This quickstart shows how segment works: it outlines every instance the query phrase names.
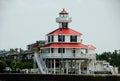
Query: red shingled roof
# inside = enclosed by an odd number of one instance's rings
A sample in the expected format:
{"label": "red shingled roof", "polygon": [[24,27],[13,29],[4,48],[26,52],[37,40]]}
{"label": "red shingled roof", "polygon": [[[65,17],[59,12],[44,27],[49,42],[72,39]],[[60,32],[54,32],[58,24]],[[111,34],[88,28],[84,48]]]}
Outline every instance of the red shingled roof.
{"label": "red shingled roof", "polygon": [[61,47],[66,48],[86,48],[91,49],[95,49],[97,48],[92,45],[85,45],[81,43],[60,43],[56,42],[54,43],[50,43],[43,46],[43,48],[49,47],[56,48],[63,48]]}
{"label": "red shingled roof", "polygon": [[87,48],[87,46],[81,43],[61,43],[55,42],[57,43],[51,43],[47,44],[44,46],[43,47],[43,48],[47,47],[58,48],[64,47],[65,48]]}
{"label": "red shingled roof", "polygon": [[92,45],[87,45],[88,49],[96,49],[96,47]]}
{"label": "red shingled roof", "polygon": [[54,34],[69,34],[72,35],[70,34],[77,35],[82,35],[82,33],[81,33],[69,28],[59,28],[55,30],[47,34],[47,35]]}
{"label": "red shingled roof", "polygon": [[58,14],[68,14],[68,13],[63,7],[63,10]]}

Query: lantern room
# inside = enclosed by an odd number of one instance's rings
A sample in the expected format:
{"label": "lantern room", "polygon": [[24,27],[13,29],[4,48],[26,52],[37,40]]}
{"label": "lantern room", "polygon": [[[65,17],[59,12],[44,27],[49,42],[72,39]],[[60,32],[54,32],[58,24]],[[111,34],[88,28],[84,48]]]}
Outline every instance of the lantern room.
{"label": "lantern room", "polygon": [[69,23],[73,20],[71,19],[73,18],[69,17],[69,13],[64,9],[59,13],[59,17],[57,19],[56,17],[56,22],[59,23],[59,27],[62,28],[68,28],[68,23]]}

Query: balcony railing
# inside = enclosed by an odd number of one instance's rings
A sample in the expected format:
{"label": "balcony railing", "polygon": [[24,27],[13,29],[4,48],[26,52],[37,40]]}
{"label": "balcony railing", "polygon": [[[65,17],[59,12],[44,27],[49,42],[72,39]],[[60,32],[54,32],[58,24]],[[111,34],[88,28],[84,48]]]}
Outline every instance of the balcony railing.
{"label": "balcony railing", "polygon": [[57,54],[53,53],[51,54],[49,53],[45,54],[42,54],[43,58],[70,58],[68,59],[72,58],[76,59],[74,58],[79,59],[96,59],[96,55],[94,54],[74,54],[76,55],[72,54],[65,54],[61,55],[63,54],[59,54],[55,53]]}
{"label": "balcony railing", "polygon": [[57,23],[62,22],[71,22],[72,20],[71,16],[70,18],[63,18],[59,17],[55,19],[57,20],[56,21]]}

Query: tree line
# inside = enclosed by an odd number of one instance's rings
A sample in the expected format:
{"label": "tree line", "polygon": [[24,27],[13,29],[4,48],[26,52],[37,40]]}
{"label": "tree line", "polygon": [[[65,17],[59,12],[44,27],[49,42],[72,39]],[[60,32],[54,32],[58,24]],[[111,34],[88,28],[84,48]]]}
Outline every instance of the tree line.
{"label": "tree line", "polygon": [[104,52],[101,54],[96,54],[96,59],[99,60],[104,60],[110,63],[110,65],[112,65],[118,67],[120,71],[120,50],[115,50],[112,52]]}
{"label": "tree line", "polygon": [[[115,66],[119,68],[119,72],[120,70],[120,50],[115,50],[112,52],[104,52],[100,54],[96,54],[96,59],[99,60],[104,60],[110,63],[110,65],[111,65]],[[23,62],[12,59],[5,61],[7,60],[4,60],[0,59],[0,72],[6,67],[11,67],[13,69],[22,69],[29,68],[27,69],[33,68],[34,63],[32,62]]]}
{"label": "tree line", "polygon": [[33,62],[23,62],[15,60],[13,60],[9,61],[9,62],[4,60],[0,60],[0,72],[4,72],[5,67],[10,67],[11,68],[13,72],[17,72],[21,69],[29,69],[33,68]]}

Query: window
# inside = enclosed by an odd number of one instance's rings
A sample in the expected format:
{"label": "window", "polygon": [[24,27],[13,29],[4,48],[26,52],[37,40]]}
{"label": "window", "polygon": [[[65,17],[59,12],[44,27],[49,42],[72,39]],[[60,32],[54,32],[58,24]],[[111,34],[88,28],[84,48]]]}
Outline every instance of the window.
{"label": "window", "polygon": [[86,52],[87,51],[83,48],[81,48],[81,54],[85,54]]}
{"label": "window", "polygon": [[48,53],[54,53],[54,48],[48,48]]}
{"label": "window", "polygon": [[58,48],[58,53],[65,53],[65,48]]}
{"label": "window", "polygon": [[58,42],[64,42],[65,40],[65,36],[63,35],[58,35]]}
{"label": "window", "polygon": [[48,36],[48,42],[50,42],[50,36]]}
{"label": "window", "polygon": [[64,17],[68,17],[68,14],[64,14]]}
{"label": "window", "polygon": [[74,58],[75,56],[75,52],[76,54],[75,48],[73,48],[72,51]]}
{"label": "window", "polygon": [[54,53],[54,48],[51,48],[51,53]]}
{"label": "window", "polygon": [[68,23],[64,23],[66,22],[62,23],[62,27],[65,28],[67,28],[68,27]]}
{"label": "window", "polygon": [[77,36],[70,36],[70,42],[77,42]]}
{"label": "window", "polygon": [[76,51],[75,52],[75,48],[74,47],[72,51],[73,53],[74,55]]}
{"label": "window", "polygon": [[60,14],[60,17],[64,17],[64,15],[62,14]]}
{"label": "window", "polygon": [[58,16],[63,17],[68,17],[68,14],[61,14]]}
{"label": "window", "polygon": [[48,42],[54,42],[54,36],[52,35],[50,36],[48,36]]}
{"label": "window", "polygon": [[85,53],[88,53],[88,49],[85,49]]}
{"label": "window", "polygon": [[50,53],[50,48],[48,48],[48,53]]}
{"label": "window", "polygon": [[52,38],[51,42],[54,42],[54,36],[52,34],[51,38]]}

